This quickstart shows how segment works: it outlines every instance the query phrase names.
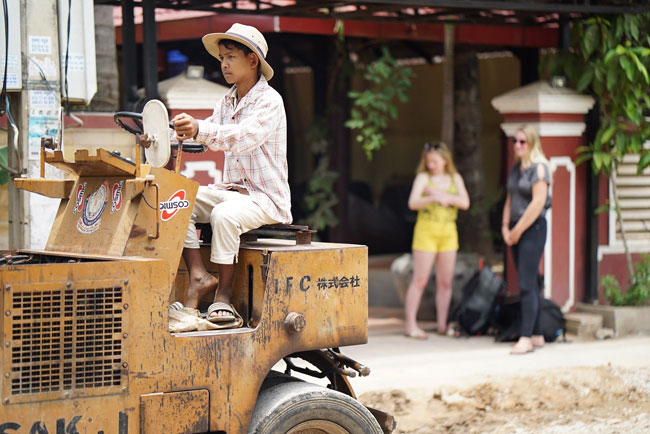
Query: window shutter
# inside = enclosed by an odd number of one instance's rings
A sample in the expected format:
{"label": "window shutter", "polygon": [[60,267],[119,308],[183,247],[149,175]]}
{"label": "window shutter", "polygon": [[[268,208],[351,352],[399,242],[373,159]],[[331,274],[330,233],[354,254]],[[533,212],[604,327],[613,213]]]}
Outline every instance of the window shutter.
{"label": "window shutter", "polygon": [[[650,168],[646,168],[641,174],[637,175],[637,165],[639,161],[639,155],[626,155],[620,163],[616,174],[613,180],[617,189],[620,210],[627,240],[631,241],[638,240],[650,240]],[[616,222],[616,240],[621,241],[620,226],[620,222]],[[614,210],[613,195],[610,193],[612,208]]]}

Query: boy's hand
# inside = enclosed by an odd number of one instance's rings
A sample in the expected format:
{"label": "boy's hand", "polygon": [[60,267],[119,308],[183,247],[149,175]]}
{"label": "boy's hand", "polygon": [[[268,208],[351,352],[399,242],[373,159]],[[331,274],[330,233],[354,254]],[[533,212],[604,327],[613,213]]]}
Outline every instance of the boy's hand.
{"label": "boy's hand", "polygon": [[189,115],[185,113],[181,113],[172,119],[172,123],[177,136],[179,140],[183,141],[187,140],[194,139],[198,133],[198,123],[196,119]]}

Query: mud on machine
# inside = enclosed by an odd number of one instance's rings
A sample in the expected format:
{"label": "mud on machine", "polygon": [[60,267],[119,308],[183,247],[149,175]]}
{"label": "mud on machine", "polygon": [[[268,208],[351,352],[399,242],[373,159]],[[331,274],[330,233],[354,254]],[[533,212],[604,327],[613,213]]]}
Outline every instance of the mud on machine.
{"label": "mud on machine", "polygon": [[[0,433],[144,433],[383,433],[394,430],[393,416],[359,404],[347,377],[369,374],[369,369],[341,354],[338,347],[367,343],[367,247],[355,245],[311,242],[302,229],[297,241],[250,236],[242,243],[234,280],[233,303],[245,322],[241,328],[177,333],[169,332],[169,305],[182,296],[187,285],[181,253],[198,184],[179,174],[182,151],[201,151],[194,145],[178,145],[175,170],[165,169],[171,155],[167,110],[156,100],[146,104],[142,115],[122,112],[115,115],[117,123],[136,134],[135,162],[103,149],[78,149],[69,162],[56,142],[43,137],[41,153],[41,178],[16,178],[16,187],[61,200],[45,250],[0,251],[0,284],[2,288],[2,333]],[[45,179],[44,164],[57,167],[70,175],[65,179]],[[302,379],[312,377],[325,387]],[[147,163],[140,161],[143,147]],[[272,370],[277,364],[284,372]]]}

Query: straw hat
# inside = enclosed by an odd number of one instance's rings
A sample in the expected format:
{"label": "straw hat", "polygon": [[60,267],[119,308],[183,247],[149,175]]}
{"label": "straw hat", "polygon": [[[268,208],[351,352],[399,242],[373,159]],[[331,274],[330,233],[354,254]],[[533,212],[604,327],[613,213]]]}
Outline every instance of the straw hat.
{"label": "straw hat", "polygon": [[223,33],[211,33],[203,36],[202,41],[207,51],[216,58],[219,59],[219,41],[225,39],[239,42],[251,49],[258,57],[260,61],[260,71],[268,81],[271,79],[274,73],[273,70],[266,60],[266,56],[268,51],[268,45],[262,33],[254,27],[241,24],[235,22],[227,32]]}

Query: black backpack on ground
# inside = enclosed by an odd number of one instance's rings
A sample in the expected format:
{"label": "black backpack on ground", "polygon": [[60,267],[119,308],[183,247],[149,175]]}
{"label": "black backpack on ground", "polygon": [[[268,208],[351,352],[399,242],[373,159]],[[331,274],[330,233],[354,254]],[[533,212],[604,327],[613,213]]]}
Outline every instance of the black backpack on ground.
{"label": "black backpack on ground", "polygon": [[519,299],[519,295],[515,295],[517,296],[505,297],[497,301],[495,308],[494,326],[497,331],[497,335],[495,337],[495,341],[500,342],[510,342],[517,341],[519,337],[521,324],[520,320],[521,310],[521,305]]}
{"label": "black backpack on ground", "polygon": [[566,342],[566,320],[560,308],[552,300],[544,299],[542,301],[540,317],[540,326],[546,342],[554,342],[561,334]]}
{"label": "black backpack on ground", "polygon": [[484,334],[488,329],[492,323],[496,298],[499,293],[503,292],[505,287],[502,279],[495,275],[490,268],[484,267],[473,275],[463,288],[461,301],[450,317],[455,319],[466,333],[470,335],[477,335]]}
{"label": "black backpack on ground", "polygon": [[[555,342],[560,335],[564,336],[562,340],[566,342],[566,320],[560,308],[551,300],[547,299],[543,299],[541,304],[540,321],[540,328],[546,342]],[[519,340],[521,319],[520,318],[520,301],[505,306],[501,306],[500,313],[496,319],[501,331],[494,339],[499,342],[507,342]]]}

